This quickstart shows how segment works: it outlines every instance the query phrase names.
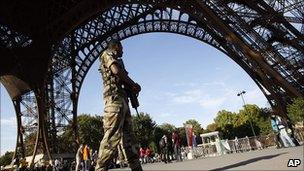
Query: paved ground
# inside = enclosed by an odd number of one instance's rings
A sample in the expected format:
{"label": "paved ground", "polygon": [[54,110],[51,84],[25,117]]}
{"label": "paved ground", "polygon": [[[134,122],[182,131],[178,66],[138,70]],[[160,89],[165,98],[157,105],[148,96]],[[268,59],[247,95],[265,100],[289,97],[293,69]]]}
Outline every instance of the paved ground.
{"label": "paved ground", "polygon": [[[143,167],[144,171],[152,170],[156,171],[157,170],[304,170],[304,146],[303,146],[289,148],[279,149],[272,148],[261,150],[242,153],[232,154],[228,154],[220,156],[186,161],[180,162],[176,162],[168,164],[160,163],[148,164],[144,164]],[[301,164],[297,167],[287,167],[288,159],[301,159]],[[126,168],[124,169],[114,169],[115,170],[121,170],[126,171],[131,169]]]}

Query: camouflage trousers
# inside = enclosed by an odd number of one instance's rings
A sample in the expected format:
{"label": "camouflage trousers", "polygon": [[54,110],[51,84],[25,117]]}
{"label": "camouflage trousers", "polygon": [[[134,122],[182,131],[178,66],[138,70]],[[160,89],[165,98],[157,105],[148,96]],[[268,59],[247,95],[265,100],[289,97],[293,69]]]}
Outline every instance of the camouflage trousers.
{"label": "camouflage trousers", "polygon": [[136,146],[135,145],[136,142],[133,140],[135,139],[133,131],[130,111],[127,100],[123,98],[119,98],[121,99],[113,101],[109,100],[109,101],[106,100],[104,112],[103,122],[104,126],[104,136],[100,144],[96,168],[94,169],[97,171],[101,171],[108,170],[107,166],[113,161],[113,157],[117,154],[119,146],[123,152],[123,154],[129,165],[132,170],[142,170],[140,164]]}

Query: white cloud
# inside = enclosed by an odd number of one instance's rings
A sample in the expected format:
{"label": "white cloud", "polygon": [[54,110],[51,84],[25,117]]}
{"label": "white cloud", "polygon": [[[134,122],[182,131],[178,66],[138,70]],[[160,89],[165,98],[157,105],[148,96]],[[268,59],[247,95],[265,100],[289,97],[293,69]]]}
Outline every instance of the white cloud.
{"label": "white cloud", "polygon": [[[171,96],[171,103],[175,105],[192,104],[198,106],[200,106],[203,113],[215,115],[218,111],[223,109],[235,112],[242,108],[243,104],[240,97],[237,97],[237,90],[231,87],[224,82],[218,81],[220,82],[215,82],[207,83],[203,86],[180,93],[166,93]],[[265,97],[258,87],[251,89],[250,88],[244,96],[246,103],[252,104],[256,104],[261,107],[266,107],[266,101]],[[213,91],[213,87],[208,89],[204,86],[208,86],[214,85],[222,87],[218,91]],[[218,87],[214,88],[218,90]]]}
{"label": "white cloud", "polygon": [[177,103],[185,104],[186,103],[194,103],[200,101],[201,97],[202,99],[202,94],[203,94],[201,89],[193,89],[195,90],[186,91],[184,94],[180,95],[176,95],[173,97],[173,101]]}
{"label": "white cloud", "polygon": [[267,100],[266,98],[259,88],[254,88],[254,89],[247,91],[245,95],[244,94],[245,101],[246,103],[253,104],[253,103],[256,104],[261,107],[270,106],[267,104]]}
{"label": "white cloud", "polygon": [[[153,117],[157,123],[169,122],[179,126],[181,126],[184,121],[188,120],[190,116],[199,120],[202,125],[205,126],[211,123],[216,116],[217,112],[221,110],[227,110],[233,112],[238,112],[243,107],[243,103],[240,97],[237,96],[238,91],[243,89],[247,92],[244,96],[246,103],[252,104],[256,104],[261,107],[264,107],[266,103],[265,97],[258,87],[245,85],[235,85],[226,81],[220,80],[221,81],[203,82],[197,82],[190,84],[181,82],[177,84],[171,84],[177,86],[167,91],[155,91],[151,93],[147,97],[154,100],[146,101],[150,103],[143,103],[142,108],[152,112],[155,110],[155,106],[162,106],[157,110],[162,110],[154,113]],[[151,98],[156,96],[159,98]]]}
{"label": "white cloud", "polygon": [[222,81],[214,81],[212,82],[205,82],[201,84],[204,86],[215,86],[226,87],[227,86],[226,82]]}
{"label": "white cloud", "polygon": [[203,107],[208,108],[212,108],[221,106],[227,99],[226,97],[219,97],[215,98],[211,99],[211,98],[203,100],[200,101],[200,105]]}
{"label": "white cloud", "polygon": [[192,82],[177,82],[179,83],[174,83],[173,86],[180,87],[193,87],[198,86],[198,83]]}
{"label": "white cloud", "polygon": [[[205,108],[216,108],[221,106],[224,102],[228,100],[230,96],[234,93],[231,89],[227,88],[225,83],[223,82],[212,82],[210,83],[204,83],[202,87],[198,87],[195,89],[189,90],[181,94],[172,94],[173,99],[172,101],[179,104],[195,103]],[[214,92],[204,86],[211,86],[211,85],[215,86],[216,85],[221,87],[220,91]]]}
{"label": "white cloud", "polygon": [[161,113],[157,116],[159,117],[166,118],[167,117],[171,117],[173,115],[170,113]]}

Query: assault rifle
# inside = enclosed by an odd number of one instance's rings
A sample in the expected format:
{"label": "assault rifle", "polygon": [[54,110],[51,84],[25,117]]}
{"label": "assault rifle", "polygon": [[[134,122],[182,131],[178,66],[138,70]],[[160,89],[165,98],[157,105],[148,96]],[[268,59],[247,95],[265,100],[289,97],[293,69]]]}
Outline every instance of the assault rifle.
{"label": "assault rifle", "polygon": [[136,111],[138,118],[139,116],[139,114],[137,109],[139,106],[139,102],[137,96],[138,98],[138,94],[134,93],[131,88],[125,85],[124,84],[124,89],[127,95],[127,96],[129,99],[131,103],[132,109],[133,107]]}

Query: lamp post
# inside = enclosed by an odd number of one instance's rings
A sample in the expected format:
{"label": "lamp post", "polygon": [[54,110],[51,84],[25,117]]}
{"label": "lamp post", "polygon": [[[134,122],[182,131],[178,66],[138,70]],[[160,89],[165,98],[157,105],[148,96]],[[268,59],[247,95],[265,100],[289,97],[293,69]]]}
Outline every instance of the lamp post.
{"label": "lamp post", "polygon": [[[243,95],[244,94],[246,93],[244,90],[240,92],[236,95],[239,96],[241,96],[243,103],[245,111],[246,112],[247,112],[246,108],[245,104],[246,105]],[[255,131],[254,131],[251,120],[251,115],[249,119],[251,129],[254,136],[255,138],[256,136]]]}

